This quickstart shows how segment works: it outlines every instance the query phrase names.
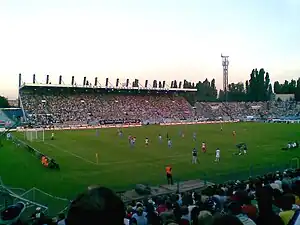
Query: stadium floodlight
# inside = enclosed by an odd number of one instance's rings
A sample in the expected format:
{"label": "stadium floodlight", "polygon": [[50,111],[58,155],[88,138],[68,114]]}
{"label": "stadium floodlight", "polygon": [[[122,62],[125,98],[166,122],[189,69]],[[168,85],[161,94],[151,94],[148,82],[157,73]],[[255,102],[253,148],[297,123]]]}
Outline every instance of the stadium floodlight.
{"label": "stadium floodlight", "polygon": [[42,128],[37,128],[33,129],[26,129],[24,133],[24,136],[25,140],[33,142],[31,141],[40,141],[44,142],[44,129]]}

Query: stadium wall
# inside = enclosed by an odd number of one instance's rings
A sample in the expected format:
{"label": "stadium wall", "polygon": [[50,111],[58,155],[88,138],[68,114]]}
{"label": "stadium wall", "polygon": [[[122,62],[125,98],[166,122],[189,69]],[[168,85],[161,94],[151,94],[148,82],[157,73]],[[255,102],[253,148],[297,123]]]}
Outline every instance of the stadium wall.
{"label": "stadium wall", "polygon": [[226,121],[204,121],[188,122],[181,122],[165,123],[160,123],[160,125],[165,126],[184,125],[188,125],[205,124],[218,124],[223,123],[221,124],[226,123],[233,123],[240,122],[240,120],[228,120]]}
{"label": "stadium wall", "polygon": [[[44,128],[46,131],[57,130],[76,130],[95,129],[116,128],[122,128],[139,127],[143,126],[141,123],[139,124],[129,124],[123,125],[124,124],[109,125],[105,125],[93,126],[83,125],[63,126],[51,127],[53,128],[48,127]],[[159,123],[160,126],[167,126],[186,125],[207,124],[217,124],[230,123],[245,122],[249,122],[251,121],[233,120],[230,120],[226,121],[201,121],[189,122],[185,121],[179,122]],[[300,123],[299,119],[294,120],[286,119],[274,119],[272,120],[254,120],[251,122],[264,122],[283,123]],[[23,132],[27,130],[27,128],[23,127],[18,127],[15,129],[10,129],[10,131],[12,131]],[[5,131],[8,130],[4,128],[0,128],[0,133]]]}

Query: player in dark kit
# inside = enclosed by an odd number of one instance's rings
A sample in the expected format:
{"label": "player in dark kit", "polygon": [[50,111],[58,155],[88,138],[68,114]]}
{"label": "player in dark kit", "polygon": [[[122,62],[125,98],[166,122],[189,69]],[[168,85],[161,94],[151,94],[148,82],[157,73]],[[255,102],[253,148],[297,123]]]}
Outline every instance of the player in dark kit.
{"label": "player in dark kit", "polygon": [[198,160],[198,156],[197,158],[198,155],[198,153],[195,147],[192,152],[192,164],[197,164]]}
{"label": "player in dark kit", "polygon": [[247,150],[248,150],[246,143],[239,143],[241,144],[237,144],[236,146],[239,150],[238,155],[247,154]]}

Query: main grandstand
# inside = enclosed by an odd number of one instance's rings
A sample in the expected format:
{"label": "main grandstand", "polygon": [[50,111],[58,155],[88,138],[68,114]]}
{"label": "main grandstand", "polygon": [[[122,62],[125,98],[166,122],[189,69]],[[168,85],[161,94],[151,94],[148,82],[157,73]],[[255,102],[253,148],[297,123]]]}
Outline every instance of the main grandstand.
{"label": "main grandstand", "polygon": [[224,118],[244,120],[255,119],[278,119],[284,117],[295,117],[299,116],[299,105],[295,102],[209,102],[198,102],[193,106],[184,98],[185,90],[144,90],[130,89],[126,90],[114,89],[92,89],[72,87],[46,86],[30,86],[25,86],[20,89],[20,98],[26,117],[29,121],[38,125],[81,124],[87,124],[92,125],[104,123],[116,123],[141,122],[144,124],[156,124],[168,122],[203,120],[223,120]]}
{"label": "main grandstand", "polygon": [[193,118],[193,111],[191,105],[186,101],[184,97],[180,96],[180,90],[147,90],[102,88],[104,89],[67,87],[63,88],[58,86],[25,86],[20,89],[21,95],[21,102],[27,114],[27,119],[32,122],[43,125],[60,124],[95,124],[106,123],[109,121],[114,121],[118,123],[133,121],[141,121],[144,123],[160,123],[166,121],[172,121],[187,120]]}
{"label": "main grandstand", "polygon": [[[13,145],[9,140],[4,143],[9,151],[3,151],[8,158],[15,157],[16,165],[10,166],[9,162],[2,162],[8,169],[2,174],[4,183],[8,183],[12,186],[21,186],[18,191],[3,184],[1,191],[12,196],[15,202],[21,200],[48,210],[51,216],[67,207],[70,199],[74,199],[74,192],[80,192],[84,187],[98,183],[116,190],[126,205],[125,221],[134,219],[141,208],[149,214],[138,215],[140,220],[158,220],[148,224],[168,224],[167,212],[172,222],[193,224],[198,220],[195,215],[205,210],[208,215],[243,209],[240,205],[248,205],[252,197],[247,193],[255,193],[256,188],[264,186],[255,198],[259,202],[268,200],[263,198],[278,198],[269,188],[280,190],[280,197],[284,198],[283,193],[293,193],[299,195],[299,183],[295,178],[299,177],[299,163],[297,150],[284,152],[279,149],[290,141],[298,140],[299,125],[286,123],[299,123],[299,104],[293,101],[281,102],[270,101],[262,102],[198,102],[194,104],[187,100],[187,95],[192,95],[197,90],[191,89],[128,87],[124,88],[112,87],[95,87],[87,86],[39,84],[23,84],[19,90],[20,109],[14,111],[2,110],[2,122],[7,129],[18,119],[25,123],[17,128]],[[60,171],[43,170],[43,166],[32,162],[31,155],[24,151],[18,151],[21,147],[38,156],[46,155],[57,160],[61,167]],[[190,163],[192,147],[198,148],[203,141],[208,144],[208,154],[199,156],[200,163],[196,166]],[[42,142],[29,140],[22,134],[27,128],[43,130],[45,136]],[[175,186],[165,185],[164,166],[171,164],[174,170]],[[236,156],[236,142],[247,142],[250,155]],[[157,141],[158,134],[171,139],[174,143],[171,151]],[[238,200],[236,209],[227,208],[222,199],[227,196]],[[214,152],[217,147],[222,149],[222,161],[218,164],[214,163]],[[137,136],[137,145],[132,149],[128,146],[127,137],[131,135]],[[245,217],[258,222],[259,216],[244,211]],[[125,138],[119,138],[116,134],[118,128],[123,130]],[[149,147],[145,147],[144,142],[145,137],[151,138]],[[12,175],[23,177],[16,181],[8,179]],[[192,134],[197,132],[197,142],[192,141]],[[265,123],[232,123],[241,121],[251,122],[256,121]],[[59,206],[59,209],[50,211],[49,208]],[[51,135],[55,131],[55,139],[51,141]],[[232,131],[236,131],[237,136],[232,138]],[[274,124],[266,122],[282,122],[285,124]],[[77,131],[62,131],[62,129],[72,129]],[[112,129],[99,130],[108,126]],[[136,190],[126,191],[136,186]],[[70,209],[78,207],[71,204]],[[69,217],[74,216],[71,209]],[[186,135],[180,137],[178,133]],[[282,206],[276,203],[277,208]]]}

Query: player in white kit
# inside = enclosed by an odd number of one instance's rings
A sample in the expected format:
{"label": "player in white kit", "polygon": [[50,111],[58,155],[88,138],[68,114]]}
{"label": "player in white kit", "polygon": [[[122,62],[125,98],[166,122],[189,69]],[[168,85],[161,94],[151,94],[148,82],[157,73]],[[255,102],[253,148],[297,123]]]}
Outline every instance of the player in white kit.
{"label": "player in white kit", "polygon": [[216,157],[215,162],[219,162],[220,160],[220,150],[218,147],[216,150]]}
{"label": "player in white kit", "polygon": [[160,143],[162,143],[162,137],[160,133],[158,136],[158,138]]}
{"label": "player in white kit", "polygon": [[172,143],[171,139],[168,139],[168,148],[172,148]]}
{"label": "player in white kit", "polygon": [[145,143],[146,148],[149,144],[149,140],[148,137],[146,137],[145,142]]}

